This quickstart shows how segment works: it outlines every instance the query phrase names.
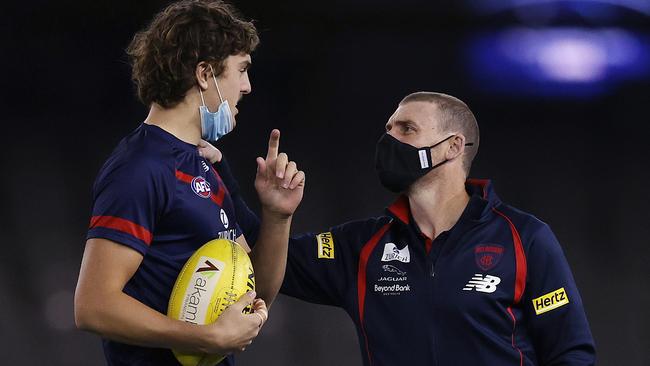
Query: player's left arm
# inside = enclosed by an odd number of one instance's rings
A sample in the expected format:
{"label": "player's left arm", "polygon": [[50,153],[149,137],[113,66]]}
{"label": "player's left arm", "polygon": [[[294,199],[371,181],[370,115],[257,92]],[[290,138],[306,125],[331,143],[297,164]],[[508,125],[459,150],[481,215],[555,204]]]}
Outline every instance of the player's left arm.
{"label": "player's left arm", "polygon": [[[198,148],[199,154],[210,162],[218,173],[227,188],[233,203],[236,216],[236,221],[242,233],[236,241],[241,244],[245,243],[244,248],[249,248],[256,243],[259,233],[260,221],[258,217],[248,206],[241,195],[239,185],[232,172],[226,157],[217,148],[205,141],[201,141]],[[250,253],[250,248],[246,250]]]}
{"label": "player's left arm", "polygon": [[540,365],[595,365],[595,346],[579,292],[568,263],[556,238],[548,226],[544,224],[534,235],[527,254],[528,279],[522,304],[537,357]]}

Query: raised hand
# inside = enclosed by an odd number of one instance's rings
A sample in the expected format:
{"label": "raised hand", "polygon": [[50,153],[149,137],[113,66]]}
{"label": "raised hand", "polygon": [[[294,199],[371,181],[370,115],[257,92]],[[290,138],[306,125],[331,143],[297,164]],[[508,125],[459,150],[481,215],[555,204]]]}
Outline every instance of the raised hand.
{"label": "raised hand", "polygon": [[305,172],[299,171],[295,162],[290,161],[286,153],[279,153],[279,146],[280,130],[274,129],[270,135],[266,158],[258,157],[256,161],[258,166],[255,182],[255,186],[262,206],[268,212],[285,216],[291,216],[302,199],[305,185]]}

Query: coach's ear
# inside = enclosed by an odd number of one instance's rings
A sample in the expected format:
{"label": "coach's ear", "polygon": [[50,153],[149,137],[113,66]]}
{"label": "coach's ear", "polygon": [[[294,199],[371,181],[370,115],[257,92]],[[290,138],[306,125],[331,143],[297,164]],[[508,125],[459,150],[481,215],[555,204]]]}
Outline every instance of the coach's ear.
{"label": "coach's ear", "polygon": [[204,91],[208,89],[208,80],[211,76],[210,65],[202,60],[200,63],[198,63],[195,69],[195,78],[196,76],[198,86],[201,88],[201,91]]}
{"label": "coach's ear", "polygon": [[466,137],[461,133],[457,133],[454,137],[450,138],[449,147],[446,154],[446,158],[450,160],[455,158],[463,154],[465,146]]}

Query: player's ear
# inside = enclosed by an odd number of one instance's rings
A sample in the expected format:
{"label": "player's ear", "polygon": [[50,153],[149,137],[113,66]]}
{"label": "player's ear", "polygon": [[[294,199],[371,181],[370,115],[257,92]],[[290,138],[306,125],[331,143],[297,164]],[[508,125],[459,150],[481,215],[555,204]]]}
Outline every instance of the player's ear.
{"label": "player's ear", "polygon": [[202,61],[197,64],[195,71],[195,77],[197,81],[197,85],[204,91],[208,89],[208,80],[211,76],[210,75],[210,67],[208,63]]}

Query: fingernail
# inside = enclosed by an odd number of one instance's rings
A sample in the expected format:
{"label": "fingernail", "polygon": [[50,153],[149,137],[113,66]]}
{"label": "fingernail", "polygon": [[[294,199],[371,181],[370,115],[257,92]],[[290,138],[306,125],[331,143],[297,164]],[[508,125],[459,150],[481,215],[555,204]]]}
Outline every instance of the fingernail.
{"label": "fingernail", "polygon": [[255,291],[252,291],[248,292],[248,294],[251,298],[255,298],[256,297],[256,293]]}

